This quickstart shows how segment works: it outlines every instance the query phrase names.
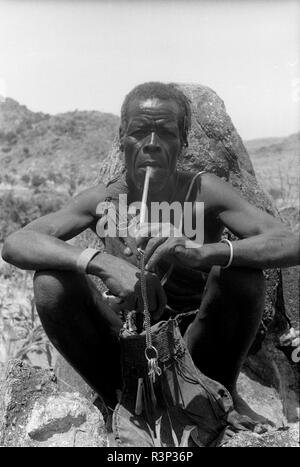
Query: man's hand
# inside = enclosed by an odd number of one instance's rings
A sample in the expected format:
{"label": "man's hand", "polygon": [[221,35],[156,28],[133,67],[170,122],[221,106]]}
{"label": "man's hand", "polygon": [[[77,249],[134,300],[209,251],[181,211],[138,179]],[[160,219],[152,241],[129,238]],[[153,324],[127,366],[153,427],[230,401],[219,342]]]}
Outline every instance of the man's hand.
{"label": "man's hand", "polygon": [[182,233],[171,224],[167,223],[153,223],[151,224],[143,223],[136,232],[136,242],[138,247],[145,248],[145,260],[147,271],[154,271],[157,263],[163,258],[173,264],[183,264],[191,268],[196,267],[206,266],[204,257],[201,253],[201,246],[190,240],[181,234]]}
{"label": "man's hand", "polygon": [[[104,253],[100,253],[91,260],[86,271],[101,278],[111,293],[123,299],[124,308],[131,310],[136,310],[142,312],[144,308],[141,292],[140,283],[140,270],[135,266],[120,258]],[[157,276],[156,275],[146,271],[145,275],[148,298],[149,310],[154,319],[158,319],[163,311],[167,301],[164,291]]]}

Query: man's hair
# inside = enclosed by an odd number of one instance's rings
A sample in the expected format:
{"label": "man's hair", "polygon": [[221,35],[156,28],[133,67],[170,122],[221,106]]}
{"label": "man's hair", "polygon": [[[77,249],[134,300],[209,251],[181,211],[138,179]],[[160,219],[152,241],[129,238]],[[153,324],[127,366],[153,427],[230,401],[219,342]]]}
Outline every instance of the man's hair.
{"label": "man's hair", "polygon": [[152,98],[156,98],[167,101],[171,100],[177,103],[179,110],[179,120],[178,122],[182,140],[185,145],[187,145],[187,138],[191,123],[191,113],[190,104],[188,99],[181,90],[178,89],[175,84],[171,83],[151,82],[146,82],[135,87],[126,95],[121,108],[121,132],[124,132],[128,119],[128,114],[129,104],[135,99],[139,100],[143,99],[144,100]]}

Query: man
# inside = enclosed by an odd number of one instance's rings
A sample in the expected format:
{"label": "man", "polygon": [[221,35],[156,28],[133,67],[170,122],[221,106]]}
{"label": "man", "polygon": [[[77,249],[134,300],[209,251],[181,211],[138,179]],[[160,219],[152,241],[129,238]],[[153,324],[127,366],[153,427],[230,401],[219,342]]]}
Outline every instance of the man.
{"label": "man", "polygon": [[[37,310],[45,330],[51,342],[92,387],[108,400],[112,400],[113,390],[122,387],[118,336],[123,323],[98,291],[89,276],[94,275],[100,277],[112,294],[122,300],[120,306],[129,309],[142,309],[143,305],[140,293],[140,273],[135,256],[136,246],[145,248],[146,276],[149,306],[154,321],[178,312],[199,308],[197,315],[186,331],[185,338],[195,365],[205,374],[223,384],[237,401],[236,384],[239,371],[257,331],[263,313],[265,288],[262,270],[266,268],[286,267],[299,264],[299,241],[280,221],[247,203],[230,185],[212,174],[204,173],[191,183],[195,174],[179,173],[176,169],[177,161],[187,141],[190,119],[189,105],[184,95],[173,86],[159,83],[146,83],[137,87],[126,97],[122,109],[120,132],[120,147],[124,154],[126,173],[107,187],[100,184],[81,193],[60,210],[36,220],[12,235],[5,242],[2,255],[5,260],[23,269],[35,270],[34,289]],[[65,242],[89,227],[95,230],[99,217],[96,213],[98,204],[126,192],[129,203],[141,200],[147,165],[152,167],[147,206],[154,202],[185,202],[189,190],[189,202],[204,202],[204,245],[191,249],[193,239],[188,240],[183,236],[163,236],[164,226],[155,227],[151,239],[147,238],[147,225],[142,225],[135,239],[127,238],[118,256],[107,253],[85,252],[80,248]],[[233,242],[221,242],[221,236],[225,226],[240,239]],[[160,280],[171,264],[174,268],[163,288]]]}

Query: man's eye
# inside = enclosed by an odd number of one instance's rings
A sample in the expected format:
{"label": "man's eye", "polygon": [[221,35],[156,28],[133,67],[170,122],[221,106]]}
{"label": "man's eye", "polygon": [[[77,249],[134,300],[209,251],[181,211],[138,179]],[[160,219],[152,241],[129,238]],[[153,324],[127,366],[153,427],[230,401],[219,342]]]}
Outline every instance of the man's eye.
{"label": "man's eye", "polygon": [[159,131],[159,135],[162,136],[173,138],[177,137],[177,135],[171,130],[166,129],[162,129],[160,130]]}
{"label": "man's eye", "polygon": [[144,137],[148,135],[146,134],[148,134],[146,130],[140,129],[138,129],[133,131],[129,134],[132,136],[135,137]]}

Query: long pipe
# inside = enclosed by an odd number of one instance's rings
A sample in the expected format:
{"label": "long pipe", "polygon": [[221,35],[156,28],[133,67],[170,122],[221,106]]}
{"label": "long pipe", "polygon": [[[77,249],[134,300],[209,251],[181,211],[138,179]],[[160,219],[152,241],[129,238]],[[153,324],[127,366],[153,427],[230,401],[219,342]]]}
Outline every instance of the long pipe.
{"label": "long pipe", "polygon": [[140,224],[143,224],[145,221],[145,217],[147,205],[147,200],[149,187],[149,183],[152,170],[152,168],[151,166],[147,166],[146,171],[144,183],[143,193],[142,198],[141,205],[140,220]]}

